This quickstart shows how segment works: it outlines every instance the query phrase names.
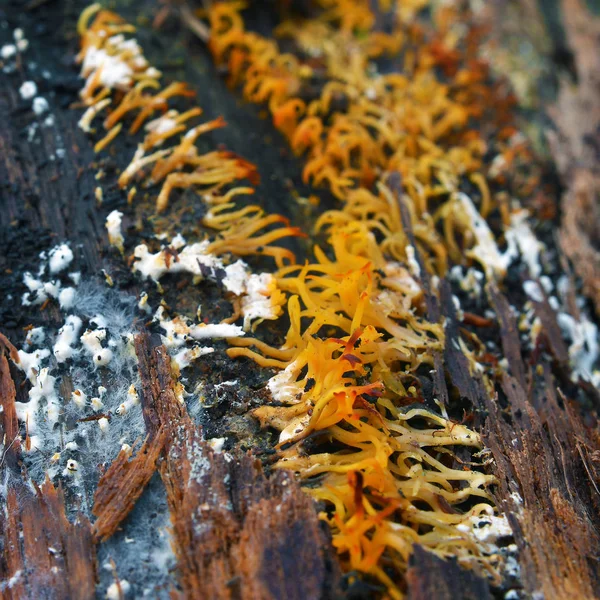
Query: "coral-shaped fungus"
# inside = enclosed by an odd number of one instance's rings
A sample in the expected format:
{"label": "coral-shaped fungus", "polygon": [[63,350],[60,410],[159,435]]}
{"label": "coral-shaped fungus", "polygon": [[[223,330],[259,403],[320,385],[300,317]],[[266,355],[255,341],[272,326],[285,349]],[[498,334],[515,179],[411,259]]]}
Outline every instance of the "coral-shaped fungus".
{"label": "coral-shaped fungus", "polygon": [[[369,1],[321,0],[318,17],[282,23],[275,33],[291,50],[281,53],[278,42],[246,30],[241,13],[243,2],[215,2],[203,13],[210,22],[210,51],[248,101],[267,105],[275,125],[304,160],[304,182],[329,189],[341,204],[317,218],[316,227],[327,240],[314,248],[314,259],[297,266],[289,249],[271,245],[282,237],[301,235],[281,215],[266,215],[258,205],[238,206],[233,199],[253,193],[239,181],[256,179],[255,166],[227,151],[199,152],[198,137],[225,125],[221,118],[194,126],[188,123],[202,114],[197,106],[181,113],[169,106],[170,97],[191,97],[190,88],[178,81],[160,90],[160,73],[148,65],[136,41],[126,37],[134,30],[113,13],[91,6],[80,18],[82,76],[87,79],[81,98],[88,108],[80,124],[89,133],[95,117],[104,112],[106,135],[95,146],[102,151],[118,134],[126,117],[132,134],[144,128],[144,137],[118,184],[161,185],[156,210],[166,210],[174,188],[196,188],[210,208],[203,223],[218,232],[216,239],[185,246],[167,245],[154,255],[144,245],[137,248],[134,269],[156,281],[166,272],[186,271],[202,277],[208,267],[223,268],[222,256],[258,253],[274,257],[278,270],[272,274],[249,274],[241,261],[226,266],[225,288],[236,297],[236,312],[229,321],[229,356],[250,358],[263,367],[280,370],[267,383],[274,401],[253,411],[262,424],[279,430],[277,467],[295,470],[309,493],[326,504],[322,516],[332,527],[333,542],[348,568],[378,578],[392,598],[402,597],[402,578],[414,542],[498,578],[501,564],[493,545],[482,543],[473,532],[478,515],[494,515],[494,502],[489,490],[495,478],[486,472],[486,452],[477,432],[451,420],[440,402],[436,411],[423,405],[421,376],[429,371],[447,343],[443,320],[433,322],[426,302],[452,264],[479,265],[488,280],[501,279],[520,250],[513,228],[524,227],[523,210],[513,208],[499,190],[509,168],[527,152],[511,122],[511,100],[491,82],[487,66],[476,54],[476,33],[465,26],[459,7],[445,3],[434,8],[428,0],[378,3],[390,19],[391,29],[382,29]],[[181,318],[166,319],[161,306],[156,316],[170,345],[179,347],[187,336],[202,337],[202,329]],[[233,335],[257,330],[263,319],[290,319],[284,343],[276,348],[255,337]],[[480,369],[481,347],[475,335],[458,341],[473,373]],[[433,27],[428,29],[419,17],[423,8],[430,9]],[[396,60],[394,69],[377,72],[382,58]],[[495,210],[502,218],[492,228],[485,218]],[[231,323],[243,317],[243,331]],[[484,384],[492,391],[493,385],[484,374]]]}

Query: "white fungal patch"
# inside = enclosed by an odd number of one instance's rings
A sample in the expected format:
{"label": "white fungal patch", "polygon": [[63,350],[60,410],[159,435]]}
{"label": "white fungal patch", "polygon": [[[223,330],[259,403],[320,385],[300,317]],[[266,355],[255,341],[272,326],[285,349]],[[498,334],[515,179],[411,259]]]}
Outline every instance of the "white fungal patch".
{"label": "white fungal patch", "polygon": [[127,580],[122,579],[117,582],[113,582],[107,589],[106,594],[106,600],[120,600],[125,597],[126,597],[130,590],[131,586]]}
{"label": "white fungal patch", "polygon": [[57,280],[43,281],[41,278],[45,273],[47,265],[46,252],[40,254],[41,263],[39,268],[37,277],[34,277],[31,272],[24,273],[23,282],[29,291],[24,293],[22,297],[22,305],[29,306],[41,304],[49,298],[58,298],[61,291],[61,283]]}
{"label": "white fungal patch", "polygon": [[94,325],[98,328],[102,328],[106,329],[108,326],[108,322],[107,320],[104,316],[100,314],[96,314],[95,316],[90,319],[90,323]]}
{"label": "white fungal patch", "polygon": [[4,44],[0,50],[0,56],[3,60],[7,60],[11,58],[16,55],[17,51],[17,49],[16,45],[12,44]]}
{"label": "white fungal patch", "polygon": [[267,386],[274,401],[289,404],[295,404],[299,402],[297,396],[304,391],[297,382],[298,368],[295,361],[288,365],[285,369],[281,371],[269,379]]}
{"label": "white fungal patch", "polygon": [[112,246],[116,247],[120,252],[124,252],[124,237],[121,230],[123,213],[117,210],[113,210],[106,218],[106,226],[109,242]]}
{"label": "white fungal patch", "polygon": [[118,89],[126,91],[133,85],[133,70],[127,63],[117,56],[110,55],[106,50],[97,48],[90,46],[85,55],[81,72],[82,77],[87,78],[84,90],[87,90],[96,72],[100,70],[99,82],[102,86],[111,89]]}
{"label": "white fungal patch", "polygon": [[74,459],[68,459],[66,463],[65,467],[62,472],[63,477],[70,479],[72,483],[76,484],[80,481],[81,475],[81,469],[80,465],[78,461]]}
{"label": "white fungal patch", "polygon": [[37,376],[41,369],[41,362],[50,355],[50,351],[45,348],[43,349],[37,350],[31,353],[28,353],[23,350],[18,350],[19,363],[17,365],[25,374],[27,378],[32,385],[35,385],[37,380]]}
{"label": "white fungal patch", "polygon": [[583,314],[579,322],[568,314],[561,311],[556,318],[563,334],[571,342],[568,349],[571,366],[573,370],[572,377],[575,381],[580,377],[587,381],[594,381],[594,366],[597,362],[600,354],[600,348],[598,340],[598,327]]}
{"label": "white fungal patch", "polygon": [[63,310],[69,310],[73,307],[75,302],[76,292],[75,288],[71,287],[61,289],[58,295],[59,306]]}
{"label": "white fungal patch", "polygon": [[13,38],[15,42],[17,49],[21,52],[26,51],[29,45],[29,41],[25,38],[23,30],[20,28],[16,28],[13,33]]}
{"label": "white fungal patch", "polygon": [[541,276],[542,272],[542,268],[540,262],[540,258],[545,247],[536,237],[528,223],[529,213],[526,209],[519,209],[511,214],[511,222],[510,227],[505,233],[505,237],[510,247],[518,247],[521,257],[528,267],[529,273],[532,278],[537,278]]}
{"label": "white fungal patch", "polygon": [[420,265],[416,259],[416,252],[414,247],[410,244],[406,246],[405,250],[407,257],[407,265],[410,273],[413,277],[418,278],[420,277],[421,273]]}
{"label": "white fungal patch", "polygon": [[534,281],[528,280],[523,283],[523,288],[528,297],[535,302],[543,302],[544,298],[544,294],[539,284]]}
{"label": "white fungal patch", "polygon": [[91,357],[93,362],[96,367],[102,367],[109,364],[113,357],[113,353],[111,349],[102,346],[102,342],[106,340],[107,334],[107,329],[88,330],[80,338],[84,348]]}
{"label": "white fungal patch", "polygon": [[[50,325],[30,331],[17,362],[30,382],[31,390],[24,389],[26,398],[15,406],[20,427],[29,433],[24,461],[30,475],[36,481],[42,481],[47,472],[53,478],[65,469],[66,458],[79,457],[76,453],[82,451],[87,460],[99,465],[114,458],[114,448],[126,442],[133,443],[144,431],[143,419],[139,404],[133,394],[127,394],[127,389],[138,381],[134,359],[131,355],[130,328],[135,314],[133,301],[125,295],[90,282],[78,287],[71,309],[76,312],[64,316],[61,329]],[[68,258],[55,254],[62,249],[40,253],[40,261],[23,280],[32,304],[56,296],[64,307],[70,305],[74,287],[60,287],[70,279],[80,280],[78,274],[71,276],[67,268],[54,275],[50,270],[50,258]],[[75,390],[62,397],[58,372],[51,370],[54,363],[59,365],[61,374],[68,374]],[[91,369],[92,365],[104,364],[112,354],[119,359],[110,361],[110,372]],[[116,417],[115,411],[124,402],[129,409],[126,420]],[[72,425],[66,430],[56,427],[62,418],[62,412]],[[66,473],[71,485],[80,485],[81,477]],[[93,415],[95,410],[98,420],[87,423],[79,419]],[[109,391],[104,388],[93,389],[104,381]],[[97,361],[97,351],[103,353],[103,361]]]}
{"label": "white fungal patch", "polygon": [[466,253],[480,263],[489,277],[501,279],[505,276],[508,266],[517,255],[517,249],[516,244],[513,238],[507,238],[508,249],[503,253],[500,252],[493,235],[486,221],[480,214],[470,198],[465,193],[457,193],[457,198],[459,206],[467,220],[470,222],[472,230],[476,240],[475,246]]}
{"label": "white fungal patch", "polygon": [[407,296],[411,299],[422,294],[422,290],[419,284],[406,268],[398,262],[392,261],[388,261],[383,268],[385,279],[382,280],[382,284],[386,287],[393,290],[402,292],[402,294]]}
{"label": "white fungal patch", "polygon": [[239,260],[232,264],[224,267],[225,273],[223,284],[227,291],[241,297],[241,311],[244,318],[243,330],[248,330],[254,320],[274,320],[281,314],[281,305],[273,301],[273,296],[277,291],[276,279],[270,273],[250,274],[246,262]]}
{"label": "white fungal patch", "polygon": [[241,300],[241,308],[244,319],[243,329],[248,330],[253,320],[272,320],[277,318],[281,313],[281,308],[279,304],[274,304],[272,297],[273,291],[277,289],[275,277],[268,273],[263,273],[259,274],[253,274],[248,277],[246,284],[245,294]]}
{"label": "white fungal patch", "polygon": [[144,74],[148,77],[155,78],[160,77],[160,72],[149,66],[142,53],[141,48],[135,39],[126,39],[122,33],[101,41],[101,47],[91,45],[86,49],[81,70],[81,76],[87,79],[81,95],[85,98],[88,90],[93,81],[106,88],[126,91],[134,85],[134,74]]}
{"label": "white fungal patch", "polygon": [[391,261],[385,264],[382,270],[385,276],[380,282],[382,286],[378,286],[373,295],[373,302],[378,305],[385,314],[392,314],[397,312],[399,307],[402,307],[408,311],[412,310],[415,300],[421,296],[423,292],[420,286],[417,282],[410,274],[408,269],[399,262]]}
{"label": "white fungal patch", "polygon": [[182,233],[177,233],[172,239],[170,243],[171,247],[177,249],[175,250],[179,250],[184,247],[187,243],[186,239],[180,234]]}
{"label": "white fungal patch", "polygon": [[497,543],[501,538],[511,537],[513,535],[512,530],[505,515],[498,516],[492,515],[473,515],[458,525],[457,528],[460,532],[468,533],[476,539],[484,548],[487,553],[491,553],[498,550]]}
{"label": "white fungal patch", "polygon": [[41,280],[34,278],[32,274],[26,271],[23,278],[24,283],[29,290],[29,292],[24,293],[22,297],[22,305],[27,306],[43,303],[48,297],[44,291],[44,284]]}
{"label": "white fungal patch", "polygon": [[23,576],[23,570],[19,569],[20,570],[15,571],[11,577],[0,582],[0,592],[4,592],[13,588],[22,580]]}
{"label": "white fungal patch", "polygon": [[207,441],[210,446],[214,451],[219,453],[223,451],[223,447],[226,440],[223,436],[219,438],[212,438],[208,440]]}
{"label": "white fungal patch", "polygon": [[97,412],[103,409],[104,408],[104,404],[101,399],[100,397],[92,397],[90,401],[90,405],[93,411]]}
{"label": "white fungal patch", "polygon": [[147,313],[151,313],[151,309],[148,303],[148,295],[145,291],[140,294],[140,299],[138,303],[138,308],[143,311]]}
{"label": "white fungal patch", "polygon": [[73,260],[73,253],[70,247],[65,243],[64,243],[53,248],[49,253],[49,268],[51,273],[58,273],[66,269]]}
{"label": "white fungal patch", "polygon": [[209,347],[205,347],[195,346],[188,349],[184,349],[176,353],[172,358],[172,359],[180,370],[188,367],[193,362],[202,356],[213,353],[215,348]]}
{"label": "white fungal patch", "polygon": [[238,296],[240,296],[246,292],[247,285],[249,276],[247,264],[243,260],[239,260],[225,268],[226,275],[223,279],[223,284],[226,290]]}
{"label": "white fungal patch", "polygon": [[[179,348],[192,339],[199,340],[204,339],[238,337],[244,335],[243,329],[236,325],[226,323],[214,324],[191,324],[184,317],[178,316],[172,319],[166,318],[164,306],[160,306],[154,315],[154,321],[159,323],[165,334],[161,336],[164,344],[170,351]],[[182,369],[187,367],[193,361],[202,356],[213,352],[214,348],[205,348],[196,346],[190,349],[182,350],[172,355],[172,360]]]}
{"label": "white fungal patch", "polygon": [[43,288],[44,293],[48,296],[54,298],[58,298],[60,292],[61,284],[58,280],[52,280],[44,283]]}
{"label": "white fungal patch", "polygon": [[73,346],[77,342],[82,325],[81,319],[76,316],[72,315],[67,317],[64,325],[59,331],[53,350],[54,355],[58,363],[62,363],[71,358],[77,353]]}
{"label": "white fungal patch", "polygon": [[55,388],[56,378],[51,375],[48,368],[42,368],[38,371],[32,372],[32,376],[30,379],[32,386],[29,392],[29,402],[15,402],[17,417],[19,421],[26,424],[29,433],[33,434],[37,432],[39,427],[37,420],[38,414],[41,408],[42,401],[45,401],[47,409],[47,417],[51,427],[58,421],[59,415],[60,401]]}
{"label": "white fungal patch", "polygon": [[33,111],[36,116],[41,116],[49,110],[49,105],[46,99],[42,97],[38,96],[34,98],[32,106]]}
{"label": "white fungal patch", "polygon": [[45,340],[46,335],[43,327],[37,327],[29,330],[26,337],[25,343],[30,346],[38,346],[42,344]]}
{"label": "white fungal patch", "polygon": [[191,337],[197,340],[203,339],[228,338],[243,336],[246,335],[242,327],[233,324],[223,323],[217,324],[200,324],[190,327],[190,333]]}
{"label": "white fungal patch", "polygon": [[81,389],[77,389],[72,392],[71,399],[72,401],[79,410],[85,408],[87,401],[87,396]]}
{"label": "white fungal patch", "polygon": [[450,271],[450,277],[453,281],[457,282],[461,290],[468,294],[472,298],[480,298],[482,293],[482,286],[484,278],[484,274],[480,271],[470,266],[463,275],[463,267],[456,265]]}
{"label": "white fungal patch", "polygon": [[116,411],[117,415],[123,415],[127,413],[135,406],[139,405],[139,397],[134,385],[132,384],[129,389],[127,395],[126,401],[120,404]]}
{"label": "white fungal patch", "polygon": [[461,304],[459,299],[456,295],[452,295],[452,299],[457,319],[462,322],[464,319],[464,312],[462,309]]}
{"label": "white fungal patch", "polygon": [[149,278],[158,281],[165,273],[190,273],[196,276],[203,277],[202,268],[213,270],[217,268],[223,268],[223,263],[219,258],[207,252],[210,241],[204,241],[184,247],[175,254],[166,247],[154,254],[149,252],[148,247],[144,244],[137,246],[134,251],[134,256],[137,260],[133,266],[133,271],[138,272],[145,278]]}
{"label": "white fungal patch", "polygon": [[190,337],[190,328],[186,321],[183,317],[176,317],[173,319],[168,319],[165,315],[165,310],[163,306],[160,306],[156,312],[153,320],[159,323],[160,327],[165,331],[165,335],[161,336],[164,345],[168,348],[177,348],[183,345]]}
{"label": "white fungal patch", "polygon": [[37,85],[32,81],[26,81],[20,86],[19,91],[20,95],[23,100],[30,100],[36,96],[37,92]]}

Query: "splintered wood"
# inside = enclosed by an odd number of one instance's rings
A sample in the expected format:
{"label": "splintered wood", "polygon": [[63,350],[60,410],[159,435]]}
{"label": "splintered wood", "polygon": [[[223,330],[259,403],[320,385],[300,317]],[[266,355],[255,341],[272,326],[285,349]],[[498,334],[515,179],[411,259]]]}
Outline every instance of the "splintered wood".
{"label": "splintered wood", "polygon": [[412,555],[406,577],[409,588],[408,600],[453,600],[460,598],[464,600],[491,600],[492,596],[486,581],[478,577],[474,573],[460,569],[455,561],[445,561],[417,545]]}
{"label": "splintered wood", "polygon": [[561,244],[568,257],[572,260],[575,271],[582,278],[585,293],[593,299],[597,314],[600,314],[600,251],[597,244],[600,237],[600,174],[598,168],[598,152],[600,120],[600,54],[597,49],[600,36],[600,17],[592,14],[583,0],[562,0],[562,12],[568,44],[573,53],[574,66],[577,78],[577,86],[563,77],[557,103],[551,113],[559,132],[549,132],[552,151],[566,189],[561,200],[563,217],[560,234]]}
{"label": "splintered wood", "polygon": [[495,458],[495,471],[499,480],[499,495],[507,512],[519,551],[524,587],[531,592],[541,591],[546,599],[581,598],[595,598],[599,583],[598,570],[592,559],[600,545],[600,538],[594,516],[600,514],[600,496],[597,485],[600,474],[598,463],[590,454],[590,449],[598,448],[600,427],[592,415],[586,424],[579,415],[580,408],[561,395],[561,409],[552,374],[552,364],[546,359],[541,360],[544,393],[532,397],[529,380],[536,376],[530,369],[527,378],[524,371],[525,367],[520,356],[520,343],[514,316],[506,300],[495,289],[492,293],[502,324],[503,350],[509,361],[510,374],[506,373],[502,381],[502,388],[507,400],[510,423],[499,404],[485,396],[489,416],[486,421],[487,433],[484,437]]}
{"label": "splintered wood", "polygon": [[132,448],[123,448],[105,473],[100,479],[94,498],[94,505],[92,512],[97,518],[94,524],[94,535],[96,540],[105,541],[115,533],[123,520],[130,512],[141,495],[156,469],[156,463],[163,446],[164,437],[160,434],[146,441],[132,459]]}
{"label": "splintered wood", "polygon": [[0,419],[0,437],[3,443],[2,457],[0,463],[0,468],[5,464],[10,468],[16,468],[16,462],[20,449],[20,443],[18,424],[15,403],[16,392],[14,383],[11,376],[9,363],[5,354],[9,354],[13,360],[18,359],[17,351],[4,335],[0,334],[0,404],[1,408]]}
{"label": "splintered wood", "polygon": [[18,361],[14,347],[0,333],[0,403],[2,410],[0,421],[0,433],[5,441],[0,468],[0,477],[7,491],[5,510],[0,511],[0,597],[9,600],[50,597],[67,600],[82,600],[95,597],[96,569],[96,556],[90,523],[84,515],[79,514],[73,523],[66,517],[64,496],[61,488],[55,488],[48,478],[40,487],[21,475],[19,466],[21,449],[17,436],[18,431],[15,407],[15,389],[5,352]]}
{"label": "splintered wood", "polygon": [[95,597],[96,567],[95,551],[90,524],[85,516],[79,514],[73,524],[65,517],[65,505],[62,490],[55,488],[49,480],[39,487],[33,483],[34,491],[23,481],[17,480],[15,487],[9,490],[7,500],[7,518],[0,519],[0,530],[5,542],[3,560],[5,567],[6,578],[15,583],[4,590],[5,598],[38,598],[47,597],[47,590],[52,589],[52,598],[81,600]]}
{"label": "splintered wood", "polygon": [[239,461],[213,450],[190,419],[184,404],[177,399],[167,351],[161,342],[142,332],[135,340],[142,386],[141,400],[150,439],[163,430],[165,435],[163,457],[159,470],[167,492],[182,597],[263,599],[285,597],[296,599],[326,597],[332,594],[339,578],[338,568],[328,547],[326,534],[318,520],[311,500],[301,490],[290,474],[280,472],[268,480],[255,459],[245,455]]}

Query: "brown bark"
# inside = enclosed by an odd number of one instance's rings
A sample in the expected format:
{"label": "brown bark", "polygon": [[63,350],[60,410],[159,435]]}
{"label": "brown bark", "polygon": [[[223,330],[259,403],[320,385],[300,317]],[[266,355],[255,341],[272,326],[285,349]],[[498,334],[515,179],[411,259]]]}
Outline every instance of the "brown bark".
{"label": "brown bark", "polygon": [[507,398],[509,413],[504,413],[497,402],[485,396],[487,413],[485,440],[495,459],[495,470],[500,482],[498,496],[509,517],[519,549],[523,583],[529,593],[542,592],[547,599],[577,598],[594,598],[599,596],[600,585],[595,554],[600,544],[600,495],[598,491],[600,473],[592,458],[600,447],[600,428],[594,416],[588,414],[586,423],[581,415],[581,407],[562,395],[553,376],[551,364],[543,358],[538,365],[542,370],[542,378],[537,380],[531,369],[521,372],[525,367],[520,357],[520,343],[514,316],[505,300],[497,290],[490,290],[503,325],[503,347],[512,375],[504,374],[502,388]]}
{"label": "brown bark", "polygon": [[6,464],[8,468],[15,469],[18,455],[19,455],[21,443],[18,435],[19,431],[15,405],[16,391],[15,386],[10,371],[9,363],[6,355],[11,356],[13,361],[18,359],[17,351],[7,338],[0,333],[0,406],[2,410],[0,414],[0,437],[3,441],[4,446],[0,465]]}
{"label": "brown bark", "polygon": [[573,82],[563,77],[557,103],[551,112],[559,132],[550,133],[552,151],[566,189],[563,195],[561,206],[563,216],[560,237],[562,247],[573,264],[575,271],[582,279],[585,293],[593,300],[597,314],[600,314],[600,222],[600,18],[591,14],[582,0],[562,0],[562,16],[568,44],[573,56],[577,80]]}
{"label": "brown bark", "polygon": [[156,469],[156,464],[164,443],[164,437],[160,434],[151,440],[146,440],[133,458],[131,458],[132,449],[122,449],[111,465],[100,479],[96,490],[92,512],[97,518],[94,524],[94,536],[97,541],[105,541],[115,533],[121,523],[131,511],[139,498]]}
{"label": "brown bark", "polygon": [[72,523],[67,517],[63,492],[47,479],[41,486],[27,480],[26,474],[20,474],[20,461],[21,447],[18,437],[18,429],[15,405],[16,391],[5,352],[10,355],[13,361],[18,361],[16,350],[4,336],[0,333],[0,405],[2,409],[0,421],[0,434],[4,443],[0,466],[0,478],[6,488],[6,507],[0,514],[0,598],[13,599],[48,597],[48,589],[52,598],[82,600],[95,597],[96,565],[96,554],[89,520],[80,513]]}
{"label": "brown bark", "polygon": [[445,561],[418,545],[416,545],[407,572],[408,600],[429,600],[433,598],[437,600],[453,600],[460,598],[467,600],[491,600],[491,596],[487,582],[473,573],[460,568],[454,561]]}
{"label": "brown bark", "polygon": [[95,551],[90,524],[86,517],[80,514],[73,524],[65,516],[65,505],[62,491],[55,488],[48,479],[40,488],[34,484],[35,492],[31,492],[30,486],[17,476],[7,494],[6,517],[3,510],[0,519],[0,538],[3,542],[0,560],[0,577],[3,583],[2,597],[7,599],[38,598],[48,597],[49,590],[52,598],[68,600],[82,600],[95,597],[96,564]]}

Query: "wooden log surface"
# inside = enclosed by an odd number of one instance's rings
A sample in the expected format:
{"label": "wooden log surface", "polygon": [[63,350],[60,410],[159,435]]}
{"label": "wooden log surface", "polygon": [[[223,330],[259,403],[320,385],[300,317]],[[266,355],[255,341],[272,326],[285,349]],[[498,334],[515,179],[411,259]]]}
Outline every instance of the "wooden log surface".
{"label": "wooden log surface", "polygon": [[[22,472],[14,404],[25,394],[22,374],[9,364],[10,344],[0,341],[0,432],[5,440],[0,471],[7,510],[0,513],[0,597],[101,598],[115,577],[143,578],[150,565],[132,560],[128,533],[147,527],[150,514],[170,515],[174,562],[149,581],[150,594],[191,598],[292,598],[375,597],[379,592],[341,575],[336,553],[314,505],[291,475],[281,470],[268,478],[256,457],[249,454],[252,428],[232,419],[226,425],[239,433],[236,458],[231,462],[205,442],[197,421],[177,400],[164,349],[138,322],[137,352],[146,440],[131,459],[127,453],[117,454],[101,480],[115,487],[98,489],[93,517],[49,482],[33,487]],[[22,272],[36,266],[40,252],[67,238],[77,248],[76,269],[103,283],[102,268],[111,274],[117,288],[135,297],[140,290],[120,256],[108,246],[103,222],[107,214],[125,200],[115,184],[115,166],[132,145],[98,160],[89,141],[76,125],[81,111],[71,108],[81,84],[72,60],[78,46],[73,27],[84,3],[67,0],[60,2],[10,2],[0,8],[0,46],[9,42],[14,28],[23,27],[31,46],[12,71],[0,70],[0,332],[17,344],[23,341],[25,326],[62,325],[59,309],[50,304],[32,316],[21,309]],[[469,374],[463,356],[450,342],[442,358],[452,386],[476,413],[499,480],[496,495],[514,530],[521,572],[518,597],[600,598],[598,551],[600,544],[600,430],[595,417],[599,392],[567,382],[568,351],[546,300],[535,309],[543,324],[544,354],[538,362],[526,362],[510,305],[517,303],[508,291],[491,290],[499,322],[497,334],[510,367],[502,383],[502,399],[492,399]],[[564,186],[561,202],[560,242],[567,276],[581,278],[584,292],[599,312],[598,193],[598,145],[600,126],[600,96],[598,84],[599,26],[580,0],[563,0],[564,31],[578,77],[575,83],[563,76],[553,113],[556,129],[550,133],[552,154]],[[258,193],[265,208],[302,220],[304,209],[290,201],[292,187],[307,193],[300,180],[301,162],[289,156],[285,141],[255,109],[240,102],[219,77],[203,48],[176,23],[170,23],[178,35],[177,49],[170,46],[170,31],[141,33],[169,76],[182,78],[194,86],[209,118],[223,113],[231,126],[211,138],[255,162],[264,175]],[[408,598],[488,598],[494,593],[485,579],[416,547],[406,577]],[[23,82],[33,79],[50,105],[49,113],[36,117],[18,93]],[[459,332],[450,290],[442,288],[441,313],[447,317],[449,340]],[[144,230],[144,208],[127,216],[132,236]],[[206,431],[219,431],[220,407],[203,424]],[[97,205],[98,170],[105,171],[103,205]],[[240,415],[261,394],[255,390],[241,402]],[[124,560],[112,571],[105,566],[113,556]],[[540,18],[531,2],[516,3]],[[445,385],[440,356],[437,385]],[[156,536],[146,543],[160,554]],[[196,62],[176,62],[189,52]],[[122,5],[133,16],[140,9]]]}

